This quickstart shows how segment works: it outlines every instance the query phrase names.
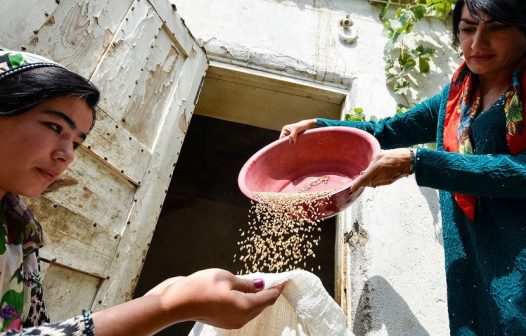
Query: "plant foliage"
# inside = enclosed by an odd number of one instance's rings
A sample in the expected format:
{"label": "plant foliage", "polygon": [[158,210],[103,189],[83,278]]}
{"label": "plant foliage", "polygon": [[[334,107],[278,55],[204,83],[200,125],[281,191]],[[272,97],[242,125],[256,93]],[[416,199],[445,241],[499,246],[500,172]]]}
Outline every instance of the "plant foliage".
{"label": "plant foliage", "polygon": [[[387,83],[397,94],[405,95],[412,86],[417,84],[411,81],[411,75],[418,73],[429,73],[431,68],[430,63],[435,52],[434,48],[424,46],[420,44],[413,48],[409,47],[403,40],[410,35],[413,30],[415,23],[425,18],[435,18],[444,20],[451,12],[456,0],[401,0],[397,1],[387,0],[382,6],[380,18],[384,25],[384,29],[389,40],[386,46],[386,64],[385,69],[387,77]],[[390,8],[396,6],[396,9],[390,10]]]}

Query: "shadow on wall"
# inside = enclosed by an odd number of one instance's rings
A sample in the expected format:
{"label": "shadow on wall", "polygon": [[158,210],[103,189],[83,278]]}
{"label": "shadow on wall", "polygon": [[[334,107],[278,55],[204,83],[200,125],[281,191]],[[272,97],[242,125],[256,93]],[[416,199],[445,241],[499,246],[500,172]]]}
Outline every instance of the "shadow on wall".
{"label": "shadow on wall", "polygon": [[442,226],[440,214],[440,208],[439,201],[438,190],[430,188],[423,187],[419,187],[421,193],[425,198],[430,211],[433,217],[433,223],[435,234],[435,238],[440,245],[443,246]]}
{"label": "shadow on wall", "polygon": [[[366,281],[363,287],[353,321],[353,333],[357,336],[363,336],[367,334],[371,331],[379,331],[384,326],[388,335],[392,336],[401,335],[424,336],[429,334],[418,321],[403,298],[395,291],[386,279],[380,276],[373,276]],[[372,302],[381,302],[381,306]]]}

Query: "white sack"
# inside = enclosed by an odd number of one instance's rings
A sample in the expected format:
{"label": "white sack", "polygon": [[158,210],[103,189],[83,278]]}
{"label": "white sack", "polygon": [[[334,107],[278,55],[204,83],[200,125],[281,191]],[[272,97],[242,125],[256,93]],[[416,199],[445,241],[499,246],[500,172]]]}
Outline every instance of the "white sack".
{"label": "white sack", "polygon": [[310,272],[299,270],[282,273],[257,273],[242,276],[251,279],[260,278],[264,279],[266,288],[288,281],[281,295],[273,306],[268,307],[257,317],[238,330],[228,330],[217,328],[197,322],[188,336],[316,336],[353,336],[351,332],[346,329],[345,316],[342,310],[326,291],[318,277]]}

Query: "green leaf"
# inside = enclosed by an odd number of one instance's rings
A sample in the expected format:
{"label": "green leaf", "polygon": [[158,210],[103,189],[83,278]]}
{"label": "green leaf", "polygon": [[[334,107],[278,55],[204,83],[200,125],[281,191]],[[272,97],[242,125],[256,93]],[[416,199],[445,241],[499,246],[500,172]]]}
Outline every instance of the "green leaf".
{"label": "green leaf", "polygon": [[344,120],[349,121],[365,121],[364,109],[360,107],[354,107],[352,113],[348,113],[344,115]]}
{"label": "green leaf", "polygon": [[411,9],[414,14],[415,19],[417,20],[421,20],[426,14],[426,6],[421,4],[413,6],[412,5]]}
{"label": "green leaf", "polygon": [[398,104],[396,109],[396,113],[398,114],[402,114],[408,111],[409,109],[409,107],[405,105],[401,104]]}
{"label": "green leaf", "polygon": [[448,17],[451,11],[452,7],[452,0],[435,0],[433,1],[428,1],[427,4],[427,11],[426,16],[429,17],[434,17],[440,19],[444,19]]}
{"label": "green leaf", "polygon": [[405,80],[402,80],[402,81],[395,83],[394,88],[395,93],[399,94],[403,94],[402,95],[407,93],[410,87],[410,85],[409,81]]}
{"label": "green leaf", "polygon": [[421,57],[420,59],[419,57],[419,69],[420,73],[427,73],[430,71],[430,67],[429,63],[427,59]]}
{"label": "green leaf", "polygon": [[435,49],[433,48],[427,48],[421,45],[419,45],[411,51],[412,54],[417,57],[428,56],[428,57],[434,55],[435,51]]}

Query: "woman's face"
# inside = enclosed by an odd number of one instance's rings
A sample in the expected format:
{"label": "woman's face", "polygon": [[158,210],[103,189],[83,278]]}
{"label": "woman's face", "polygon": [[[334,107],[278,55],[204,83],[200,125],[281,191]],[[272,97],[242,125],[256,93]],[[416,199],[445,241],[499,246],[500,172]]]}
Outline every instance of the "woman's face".
{"label": "woman's face", "polygon": [[32,197],[40,195],[68,166],[74,159],[73,150],[83,142],[91,127],[93,118],[92,112],[88,106],[80,97],[59,97],[41,103],[25,113],[14,116],[0,117],[0,198],[7,192],[11,192]]}
{"label": "woman's face", "polygon": [[516,28],[508,26],[496,21],[484,14],[480,15],[483,21],[481,22],[470,14],[468,8],[464,4],[459,29],[459,38],[462,51],[468,67],[474,73],[480,76],[490,75],[499,75],[497,76],[509,75],[519,65],[526,54],[526,37],[521,31]]}

